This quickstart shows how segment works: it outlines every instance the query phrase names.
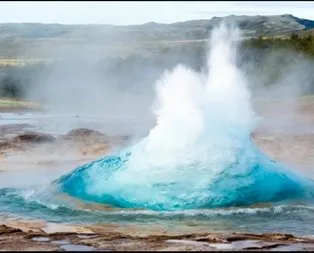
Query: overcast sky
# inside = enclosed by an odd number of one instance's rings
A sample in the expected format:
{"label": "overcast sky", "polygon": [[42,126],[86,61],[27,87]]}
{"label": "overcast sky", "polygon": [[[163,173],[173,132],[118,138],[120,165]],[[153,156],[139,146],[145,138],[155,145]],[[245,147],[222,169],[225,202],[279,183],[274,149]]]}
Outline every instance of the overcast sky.
{"label": "overcast sky", "polygon": [[301,2],[297,1],[293,2],[277,2],[273,1],[263,2],[226,2],[222,1],[218,2],[202,1],[203,2],[192,1],[188,2],[184,1],[180,2],[162,1],[141,2],[131,1],[126,2],[122,1],[102,1],[97,2],[89,1],[84,2],[66,1],[58,1],[40,2],[30,1],[20,2],[0,1],[0,23],[15,22],[61,23],[64,24],[112,24],[119,25],[142,24],[148,22],[168,23],[196,19],[209,19],[215,16],[238,15],[266,15],[291,14],[301,18],[314,19],[314,2]]}

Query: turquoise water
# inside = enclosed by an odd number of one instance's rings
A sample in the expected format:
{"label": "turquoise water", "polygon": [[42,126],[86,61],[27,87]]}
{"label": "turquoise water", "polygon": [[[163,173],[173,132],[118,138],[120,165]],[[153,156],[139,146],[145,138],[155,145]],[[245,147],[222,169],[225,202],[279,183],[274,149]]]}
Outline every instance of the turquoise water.
{"label": "turquoise water", "polygon": [[[178,172],[176,179],[171,184],[159,182],[145,185],[119,181],[123,174],[127,172],[129,164],[129,157],[132,156],[132,152],[127,152],[116,155],[109,156],[94,162],[84,165],[55,181],[61,192],[64,192],[78,198],[122,208],[145,208],[158,211],[165,210],[180,210],[204,208],[245,206],[263,202],[275,202],[289,200],[308,201],[312,201],[314,196],[314,182],[310,179],[304,178],[292,173],[276,162],[271,160],[261,153],[252,144],[251,149],[256,153],[251,158],[241,156],[247,156],[244,151],[240,151],[237,160],[215,176],[209,184],[201,187],[190,185],[188,183],[191,179],[191,173],[183,176]],[[211,170],[205,170],[201,173],[193,175],[193,180],[200,182]],[[206,164],[192,164],[182,166],[189,166],[189,171],[192,172],[198,170],[192,166],[206,166]],[[103,185],[96,191],[91,191],[95,185]],[[243,166],[248,166],[244,170]],[[190,194],[194,197],[189,198]],[[179,162],[177,166],[181,166]],[[208,166],[212,166],[209,162]]]}
{"label": "turquoise water", "polygon": [[314,207],[303,202],[290,202],[274,204],[272,205],[268,204],[258,207],[219,208],[178,211],[159,211],[143,210],[121,209],[96,210],[86,207],[85,209],[76,207],[70,203],[56,204],[57,200],[52,201],[53,204],[48,201],[39,201],[38,199],[25,197],[25,193],[29,190],[19,190],[15,188],[0,189],[0,213],[25,219],[42,219],[48,222],[78,224],[93,224],[110,223],[124,225],[122,224],[148,225],[153,229],[155,225],[164,227],[169,231],[174,230],[178,228],[188,233],[191,228],[197,231],[222,232],[229,231],[259,233],[271,233],[275,232],[288,233],[292,233],[298,235],[308,235],[314,233]]}

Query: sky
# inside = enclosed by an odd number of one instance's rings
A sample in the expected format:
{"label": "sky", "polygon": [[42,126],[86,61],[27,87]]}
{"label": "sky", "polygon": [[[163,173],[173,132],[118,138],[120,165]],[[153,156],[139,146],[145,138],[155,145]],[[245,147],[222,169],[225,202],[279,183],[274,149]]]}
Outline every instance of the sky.
{"label": "sky", "polygon": [[45,1],[38,2],[36,1],[0,1],[0,23],[17,23],[24,22],[47,23],[74,24],[102,24],[125,25],[143,24],[148,22],[169,23],[197,19],[209,19],[215,16],[240,15],[270,15],[291,14],[301,18],[314,19],[314,1],[291,1],[287,2],[281,1],[264,1],[252,2],[245,1],[241,2],[237,1],[221,1],[217,2],[213,1]]}

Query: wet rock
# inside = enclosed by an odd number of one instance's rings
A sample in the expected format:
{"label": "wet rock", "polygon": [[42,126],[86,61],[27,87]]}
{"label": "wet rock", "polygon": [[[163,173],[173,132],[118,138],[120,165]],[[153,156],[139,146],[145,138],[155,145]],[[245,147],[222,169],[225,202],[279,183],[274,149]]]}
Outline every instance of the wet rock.
{"label": "wet rock", "polygon": [[18,152],[30,150],[32,148],[34,148],[39,145],[53,143],[55,139],[53,136],[46,134],[39,133],[33,132],[29,132],[27,133],[23,133],[11,138],[8,138],[0,139],[0,159],[2,159],[11,154]]}
{"label": "wet rock", "polygon": [[64,137],[63,135],[63,139],[70,140],[74,140],[83,141],[88,139],[91,140],[91,139],[95,140],[104,139],[107,137],[106,135],[95,130],[93,130],[85,128],[78,128],[80,129],[76,129],[69,131]]}
{"label": "wet rock", "polygon": [[55,139],[54,137],[48,134],[33,132],[29,132],[27,133],[23,133],[16,136],[12,138],[8,138],[4,139],[0,142],[0,147],[9,146],[13,147],[19,144],[32,144],[49,143],[54,141]]}
{"label": "wet rock", "polygon": [[8,150],[13,149],[18,149],[16,150],[23,149],[29,147],[29,145],[40,144],[48,143],[52,143],[55,139],[54,137],[48,134],[33,132],[28,132],[26,133],[18,134],[17,136],[0,140],[0,151]]}
{"label": "wet rock", "polygon": [[29,132],[27,133],[21,134],[17,136],[12,139],[12,142],[33,143],[39,144],[42,143],[53,142],[55,139],[56,138],[51,135],[42,133],[34,132]]}
{"label": "wet rock", "polygon": [[290,234],[279,234],[273,233],[267,234],[269,233],[258,235],[260,234],[241,234],[233,233],[235,234],[231,236],[226,238],[228,242],[232,242],[242,240],[248,240],[248,239],[252,240],[256,240],[275,241],[279,241],[277,240],[284,241],[295,241],[297,238],[294,236]]}
{"label": "wet rock", "polygon": [[74,141],[78,142],[103,143],[107,143],[105,144],[112,143],[123,143],[127,141],[129,137],[125,136],[108,136],[98,131],[90,129],[84,128],[80,128],[69,131],[66,135],[65,135],[61,137],[61,139]]}
{"label": "wet rock", "polygon": [[20,229],[19,229],[11,227],[4,225],[0,225],[0,235],[7,234],[22,232],[24,232]]}
{"label": "wet rock", "polygon": [[124,145],[126,141],[126,137],[122,136],[108,136],[102,133],[95,130],[84,128],[80,128],[69,131],[66,135],[58,137],[58,143],[62,143],[62,145],[66,144],[66,145],[74,147],[79,150],[80,156],[87,157],[91,155],[96,156],[103,155],[107,153],[113,147],[120,147]]}
{"label": "wet rock", "polygon": [[[43,232],[37,235],[14,228],[3,224],[0,228],[1,237],[0,244],[1,250],[19,250],[23,248],[25,250],[74,250],[81,251],[100,250],[123,251],[128,250],[169,251],[176,251],[180,250],[189,251],[193,251],[197,250],[201,251],[234,250],[286,250],[311,250],[314,246],[314,240],[303,238],[287,234],[250,234],[236,233],[232,234],[220,233],[203,233],[171,235],[167,234],[135,236],[133,232],[123,233],[103,231],[95,232],[91,235],[82,229],[69,230],[59,229],[58,232],[50,233]],[[302,243],[299,242],[302,238]]]}

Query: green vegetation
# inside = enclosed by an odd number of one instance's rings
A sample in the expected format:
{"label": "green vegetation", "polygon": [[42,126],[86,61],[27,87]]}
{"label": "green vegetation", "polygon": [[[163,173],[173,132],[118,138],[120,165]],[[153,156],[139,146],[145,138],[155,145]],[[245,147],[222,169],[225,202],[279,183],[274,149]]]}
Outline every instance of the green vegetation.
{"label": "green vegetation", "polygon": [[306,56],[313,57],[314,55],[314,34],[309,34],[305,36],[301,36],[296,33],[292,33],[289,37],[277,38],[269,38],[265,39],[262,37],[254,38],[247,41],[246,41],[245,45],[249,48],[256,48],[261,49],[265,51],[283,50],[287,50],[302,54]]}
{"label": "green vegetation", "polygon": [[[136,51],[125,58],[117,57],[108,57],[105,59],[92,60],[81,57],[71,57],[52,62],[40,62],[34,63],[35,61],[22,64],[9,64],[0,66],[0,97],[4,97],[21,99],[26,96],[28,91],[37,86],[42,85],[48,80],[52,84],[51,76],[57,75],[65,80],[71,80],[80,75],[97,75],[99,79],[108,84],[123,87],[129,87],[131,83],[143,87],[146,85],[151,85],[162,73],[166,69],[171,68],[177,64],[182,63],[191,67],[197,70],[201,70],[205,63],[206,54],[204,54],[207,44],[206,40],[202,42],[170,44],[162,44],[150,50],[146,49],[150,54],[141,54]],[[300,36],[296,34],[292,34],[288,37],[284,38],[253,38],[245,41],[242,46],[240,54],[244,65],[246,64],[248,75],[254,77],[259,76],[256,80],[251,79],[251,83],[270,85],[283,76],[294,63],[296,67],[301,56],[309,60],[314,60],[314,35]],[[314,76],[312,76],[312,85],[306,92],[314,92]],[[312,75],[311,71],[307,74]]]}
{"label": "green vegetation", "polygon": [[32,102],[24,101],[20,101],[11,99],[0,99],[0,108],[37,108],[38,106],[38,105]]}
{"label": "green vegetation", "polygon": [[[27,98],[31,90],[51,85],[55,82],[77,82],[83,80],[87,83],[97,76],[97,81],[125,89],[132,89],[136,86],[145,87],[152,85],[165,69],[171,68],[177,64],[182,63],[200,71],[206,62],[206,56],[205,52],[208,44],[208,36],[212,28],[223,19],[215,17],[209,20],[195,20],[170,24],[162,24],[150,23],[138,26],[83,25],[37,24],[0,24],[0,97],[19,99]],[[244,67],[250,79],[250,83],[257,85],[270,85],[284,76],[295,63],[299,63],[300,58],[305,58],[309,61],[314,60],[314,21],[301,19],[290,15],[280,15],[278,16],[230,16],[223,18],[227,21],[236,22],[247,38],[241,47],[240,62]],[[307,71],[306,81],[302,75],[300,80],[310,84],[310,88],[305,92],[314,92],[314,71]]]}
{"label": "green vegetation", "polygon": [[30,89],[34,83],[35,79],[38,79],[41,73],[44,69],[46,65],[42,63],[28,63],[21,65],[5,65],[0,67],[0,97],[8,98],[21,99],[25,97],[28,89]]}

